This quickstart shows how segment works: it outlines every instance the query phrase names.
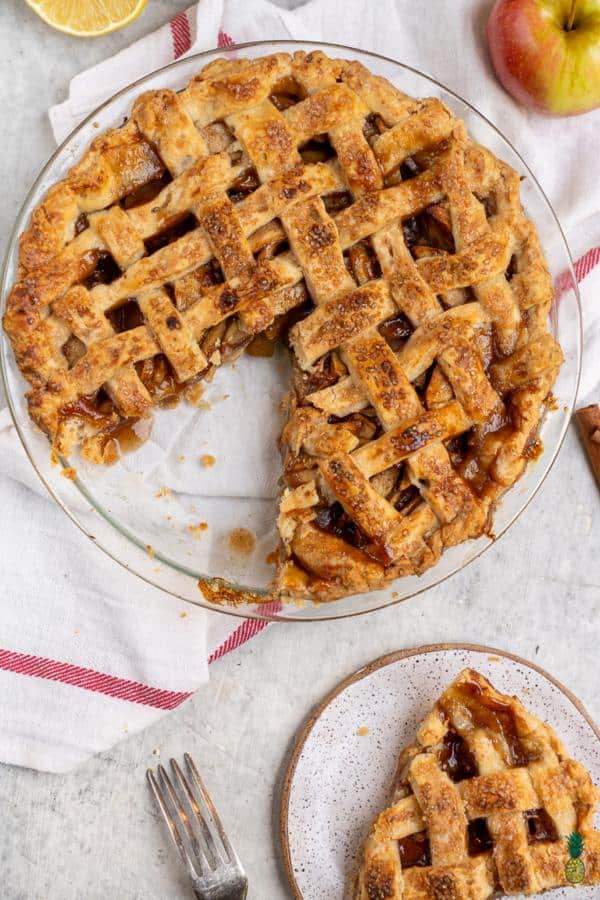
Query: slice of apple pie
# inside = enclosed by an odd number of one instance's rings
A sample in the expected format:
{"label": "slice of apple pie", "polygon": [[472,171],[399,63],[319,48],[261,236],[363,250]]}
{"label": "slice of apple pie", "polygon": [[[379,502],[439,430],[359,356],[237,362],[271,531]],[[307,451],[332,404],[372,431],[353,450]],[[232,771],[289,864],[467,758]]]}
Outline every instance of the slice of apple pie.
{"label": "slice of apple pie", "polygon": [[600,833],[593,828],[599,795],[584,767],[572,758],[551,728],[528,712],[518,698],[500,694],[480,673],[464,669],[436,703],[419,728],[415,743],[404,750],[400,757],[391,805],[376,818],[366,842],[354,894],[355,900],[479,900],[490,897],[518,894],[533,895],[558,886],[600,884]]}

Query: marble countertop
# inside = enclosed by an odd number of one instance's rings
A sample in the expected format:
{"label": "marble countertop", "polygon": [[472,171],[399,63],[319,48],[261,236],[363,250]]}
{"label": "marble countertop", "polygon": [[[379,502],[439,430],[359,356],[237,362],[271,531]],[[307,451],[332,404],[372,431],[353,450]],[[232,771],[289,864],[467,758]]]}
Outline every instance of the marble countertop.
{"label": "marble countertop", "polygon": [[[537,662],[576,693],[595,719],[600,719],[597,652],[600,641],[600,555],[592,538],[600,526],[600,505],[594,479],[583,464],[575,432],[571,430],[558,460],[530,507],[495,546],[458,576],[412,600],[362,618],[309,624],[271,625],[249,643],[211,666],[211,681],[188,702],[142,734],[130,738],[67,776],[52,776],[0,765],[0,866],[3,900],[166,900],[192,897],[186,877],[157,817],[145,783],[145,768],[189,750],[193,754],[248,871],[252,900],[279,900],[289,895],[279,868],[274,826],[278,783],[293,737],[314,704],[341,679],[374,658],[395,649],[439,642],[474,642],[502,648]],[[63,98],[68,80],[77,72],[106,57],[189,5],[189,1],[152,0],[142,17],[125,31],[88,43],[49,30],[20,0],[2,0],[0,7],[0,78],[3,112],[0,123],[4,178],[0,214],[0,250],[3,254],[12,223],[28,187],[54,146],[46,115],[48,106]]]}

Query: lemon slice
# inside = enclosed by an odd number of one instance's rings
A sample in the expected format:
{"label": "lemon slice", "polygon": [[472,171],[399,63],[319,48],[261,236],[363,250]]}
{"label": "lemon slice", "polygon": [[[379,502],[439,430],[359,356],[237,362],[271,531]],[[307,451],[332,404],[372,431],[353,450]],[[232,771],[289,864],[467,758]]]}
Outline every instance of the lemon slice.
{"label": "lemon slice", "polygon": [[145,7],[147,0],[26,0],[27,4],[46,22],[53,27],[65,33],[82,37],[89,37],[103,35],[125,26],[134,20]]}

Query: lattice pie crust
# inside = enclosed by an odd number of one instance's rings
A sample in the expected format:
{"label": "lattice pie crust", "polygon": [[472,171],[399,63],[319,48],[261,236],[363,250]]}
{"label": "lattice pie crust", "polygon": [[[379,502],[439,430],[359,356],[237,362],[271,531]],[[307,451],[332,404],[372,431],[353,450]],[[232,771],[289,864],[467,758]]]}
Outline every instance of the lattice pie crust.
{"label": "lattice pie crust", "polygon": [[[579,883],[589,885],[600,883],[600,833],[594,829],[594,818],[599,796],[586,769],[572,758],[550,727],[531,715],[517,698],[500,694],[484,677],[472,670],[464,670],[438,701],[418,730],[416,742],[404,750],[400,757],[392,805],[377,817],[365,845],[353,900],[483,900],[494,895],[535,894],[551,888]],[[572,862],[574,845],[580,853],[575,867]]]}
{"label": "lattice pie crust", "polygon": [[68,455],[75,446],[92,462],[114,463],[137,423],[152,407],[195,395],[198,381],[257,341],[286,341],[292,352],[293,380],[281,442],[284,488],[280,507],[281,559],[275,592],[280,597],[328,599],[377,588],[404,574],[419,573],[436,562],[444,548],[485,532],[497,498],[516,481],[539,448],[536,434],[542,409],[563,358],[547,326],[553,290],[535,230],[520,207],[518,174],[468,138],[464,126],[437,98],[414,100],[359,64],[314,53],[211,62],[179,93],[164,89],[140,95],[126,124],[99,136],[63,181],[51,188],[21,238],[19,278],[8,299],[4,323],[22,372],[30,382],[29,411],[60,454]]}

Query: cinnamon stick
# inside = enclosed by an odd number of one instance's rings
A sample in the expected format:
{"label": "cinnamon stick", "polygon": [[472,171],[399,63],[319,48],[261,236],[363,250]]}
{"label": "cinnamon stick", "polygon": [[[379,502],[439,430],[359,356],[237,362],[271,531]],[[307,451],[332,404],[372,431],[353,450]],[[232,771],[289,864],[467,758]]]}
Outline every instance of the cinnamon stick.
{"label": "cinnamon stick", "polygon": [[587,406],[576,411],[575,415],[579,428],[579,433],[595,477],[600,486],[600,405],[596,404]]}

